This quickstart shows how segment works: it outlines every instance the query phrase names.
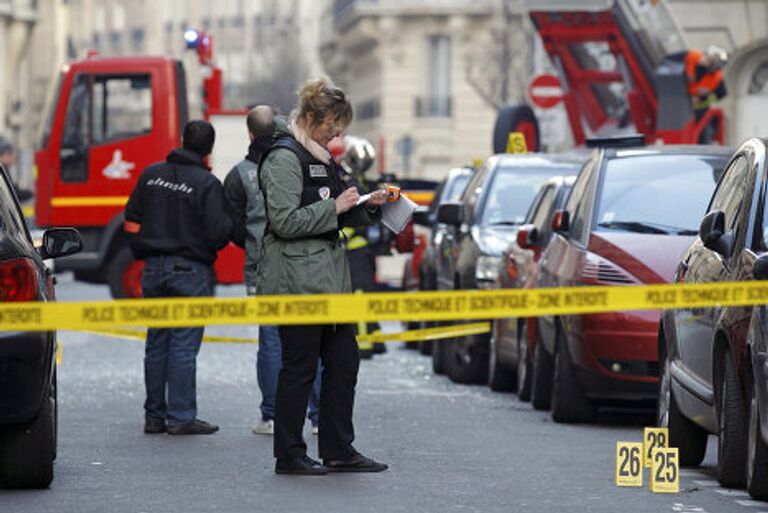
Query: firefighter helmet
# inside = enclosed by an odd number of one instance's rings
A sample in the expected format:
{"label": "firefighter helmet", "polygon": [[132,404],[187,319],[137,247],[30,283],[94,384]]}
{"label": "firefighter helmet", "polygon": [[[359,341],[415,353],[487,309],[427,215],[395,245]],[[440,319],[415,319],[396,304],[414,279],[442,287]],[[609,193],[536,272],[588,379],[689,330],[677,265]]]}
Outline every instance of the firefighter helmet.
{"label": "firefighter helmet", "polygon": [[362,175],[373,166],[376,156],[374,147],[369,141],[363,138],[352,136],[344,136],[344,143],[345,149],[341,164],[348,173]]}
{"label": "firefighter helmet", "polygon": [[710,45],[706,50],[705,55],[707,60],[710,67],[714,69],[722,69],[726,64],[728,60],[728,54],[726,50],[721,47],[714,45]]}

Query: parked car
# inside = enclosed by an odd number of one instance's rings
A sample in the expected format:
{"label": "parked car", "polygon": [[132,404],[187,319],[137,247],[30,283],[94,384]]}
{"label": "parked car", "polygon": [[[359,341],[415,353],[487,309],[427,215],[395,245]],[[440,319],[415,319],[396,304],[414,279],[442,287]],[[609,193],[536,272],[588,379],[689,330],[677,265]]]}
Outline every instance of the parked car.
{"label": "parked car", "polygon": [[[436,246],[436,273],[438,290],[486,289],[495,287],[503,249],[515,238],[517,229],[524,220],[533,199],[543,183],[549,178],[573,171],[582,160],[575,155],[514,154],[492,156],[483,168],[479,169],[469,182],[460,202],[444,202],[438,208],[437,221],[453,227]],[[447,372],[452,380],[461,383],[486,383],[488,378],[489,334],[458,338],[436,344],[433,354],[433,368]]]}
{"label": "parked car", "polygon": [[[53,464],[56,454],[57,417],[56,400],[56,341],[54,332],[32,332],[0,331],[0,486],[12,488],[45,488],[53,480]],[[74,254],[82,248],[80,234],[72,228],[52,228],[43,233],[41,248],[35,248],[7,172],[0,165],[0,302],[50,301],[54,300],[54,285],[52,275],[42,260]]]}
{"label": "parked car", "polygon": [[[724,486],[735,487],[746,484],[753,497],[768,499],[768,383],[766,374],[768,350],[768,321],[765,304],[754,307],[715,307],[663,311],[659,332],[658,347],[662,367],[658,409],[659,425],[669,428],[670,443],[679,448],[681,465],[698,465],[705,455],[708,434],[718,435],[718,479]],[[766,140],[753,139],[744,143],[733,156],[720,181],[700,225],[698,237],[679,260],[675,276],[677,283],[708,283],[768,279],[768,219],[766,215]]]}
{"label": "parked car", "polygon": [[[440,204],[446,201],[457,201],[461,196],[475,169],[469,166],[451,169],[436,190],[431,204],[427,207],[421,207],[414,213],[413,224],[427,229],[428,233],[417,236],[417,243],[412,256],[405,262],[403,286],[403,290],[436,290],[436,259],[435,248],[447,233],[453,231],[455,227],[437,223],[437,209]],[[430,355],[432,350],[432,341],[418,343],[423,354]],[[415,322],[409,325],[409,329],[415,329],[428,326],[433,323]]]}
{"label": "parked car", "polygon": [[[541,257],[538,287],[566,287],[595,285],[614,286],[671,282],[679,256],[692,241],[697,231],[698,220],[732,151],[728,148],[716,146],[642,146],[638,147],[604,147],[596,151],[580,172],[564,209],[556,213],[553,219],[555,234]],[[599,401],[641,402],[654,403],[658,392],[658,311],[619,311],[595,314],[538,317],[537,329],[540,338],[534,353],[532,399],[536,408],[551,407],[553,419],[558,422],[592,421]],[[643,143],[641,137],[597,142],[601,144],[632,146]]]}
{"label": "parked car", "polygon": [[[536,286],[538,271],[538,264],[542,251],[553,235],[551,220],[555,211],[561,209],[574,182],[578,167],[574,165],[573,175],[553,177],[542,186],[514,240],[502,253],[501,269],[498,274],[499,288],[532,288]],[[536,339],[535,318],[504,318],[494,320],[490,338],[489,367],[488,385],[493,391],[515,390],[522,401],[530,400],[532,360]]]}

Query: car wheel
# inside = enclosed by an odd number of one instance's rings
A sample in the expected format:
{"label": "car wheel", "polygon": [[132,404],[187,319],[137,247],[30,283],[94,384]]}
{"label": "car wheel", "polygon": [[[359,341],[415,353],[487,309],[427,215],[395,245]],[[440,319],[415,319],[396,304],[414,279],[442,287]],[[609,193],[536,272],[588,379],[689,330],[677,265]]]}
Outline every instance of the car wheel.
{"label": "car wheel", "polygon": [[544,348],[540,340],[537,340],[534,349],[533,367],[531,389],[531,400],[533,408],[537,410],[548,410],[551,405],[551,395],[553,375],[553,365],[551,357]]}
{"label": "car wheel", "polygon": [[529,332],[527,320],[524,320],[519,331],[518,340],[518,357],[516,377],[517,377],[517,384],[516,388],[519,399],[524,402],[530,401],[531,397],[532,379],[532,370],[531,359],[529,353]]}
{"label": "car wheel", "polygon": [[671,363],[669,359],[665,358],[660,379],[659,394],[657,406],[657,425],[668,429],[670,447],[677,447],[679,451],[679,461],[682,466],[698,466],[705,456],[707,443],[707,432],[683,415],[679,409],[672,392],[671,373],[670,369]]}
{"label": "car wheel", "polygon": [[742,487],[745,482],[747,434],[747,414],[745,405],[740,392],[740,385],[736,367],[732,353],[728,349],[725,355],[723,369],[721,373],[721,386],[719,395],[718,412],[719,433],[718,440],[718,460],[717,473],[719,482],[725,487]]}
{"label": "car wheel", "polygon": [[111,294],[113,298],[139,298],[142,294],[141,282],[144,266],[144,262],[135,260],[131,251],[127,245],[123,245],[114,254],[108,265],[108,269],[107,278]]}
{"label": "car wheel", "polygon": [[435,342],[432,353],[432,364],[433,372],[438,375],[447,373],[447,361],[448,361],[451,349],[452,339],[444,339]]}
{"label": "car wheel", "polygon": [[755,384],[749,387],[749,407],[747,460],[746,475],[746,486],[749,493],[753,498],[760,500],[764,500],[768,499],[768,446],[763,439]]}
{"label": "car wheel", "polygon": [[56,450],[56,407],[55,400],[49,392],[44,397],[42,401],[40,411],[35,419],[28,424],[21,426],[10,426],[4,429],[2,442],[0,446],[0,481],[6,488],[47,488],[53,480],[53,468]]}
{"label": "car wheel", "polygon": [[488,373],[488,385],[491,390],[496,391],[514,391],[516,382],[514,373],[510,371],[499,362],[498,355],[497,339],[495,334],[495,330],[492,328],[489,340]]}
{"label": "car wheel", "polygon": [[588,422],[594,419],[596,412],[594,404],[586,397],[576,378],[574,369],[567,350],[566,343],[559,339],[556,347],[551,401],[552,417],[555,422],[564,423]]}
{"label": "car wheel", "polygon": [[488,378],[488,343],[487,338],[482,335],[477,335],[457,338],[453,343],[453,348],[447,369],[449,376],[455,383],[466,384],[481,384],[487,382]]}

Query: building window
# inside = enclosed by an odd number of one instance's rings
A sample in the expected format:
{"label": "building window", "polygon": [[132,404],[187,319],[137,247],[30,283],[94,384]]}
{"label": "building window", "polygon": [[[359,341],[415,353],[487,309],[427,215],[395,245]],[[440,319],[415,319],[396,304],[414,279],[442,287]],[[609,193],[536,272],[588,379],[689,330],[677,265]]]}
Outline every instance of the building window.
{"label": "building window", "polygon": [[416,105],[416,116],[421,117],[450,117],[452,109],[451,88],[451,68],[450,64],[451,58],[450,40],[448,36],[442,35],[433,35],[428,38],[427,61],[426,94],[424,98],[417,98]]}
{"label": "building window", "polygon": [[768,95],[768,61],[764,61],[756,68],[752,75],[748,90],[749,95]]}
{"label": "building window", "polygon": [[364,121],[378,118],[380,115],[380,102],[378,98],[376,98],[357,104],[355,108],[355,118],[359,121]]}
{"label": "building window", "polygon": [[110,33],[110,44],[113,50],[120,51],[122,44],[122,33],[114,31]]}
{"label": "building window", "polygon": [[132,41],[133,47],[135,51],[141,51],[143,47],[144,37],[144,28],[137,28],[132,31]]}

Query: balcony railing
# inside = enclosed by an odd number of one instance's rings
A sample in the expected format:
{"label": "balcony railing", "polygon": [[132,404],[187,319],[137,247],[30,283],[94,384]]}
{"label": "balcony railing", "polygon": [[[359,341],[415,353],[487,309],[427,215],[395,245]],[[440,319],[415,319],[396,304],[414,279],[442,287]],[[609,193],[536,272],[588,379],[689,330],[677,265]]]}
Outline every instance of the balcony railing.
{"label": "balcony railing", "polygon": [[430,96],[428,97],[419,97],[415,98],[415,116],[419,118],[435,117],[440,118],[452,117],[452,96]]}
{"label": "balcony railing", "polygon": [[333,20],[333,25],[337,28],[344,26],[359,16],[368,15],[394,15],[403,14],[407,15],[422,14],[446,14],[463,12],[470,13],[485,13],[492,12],[499,0],[361,0],[334,0],[331,11]]}

